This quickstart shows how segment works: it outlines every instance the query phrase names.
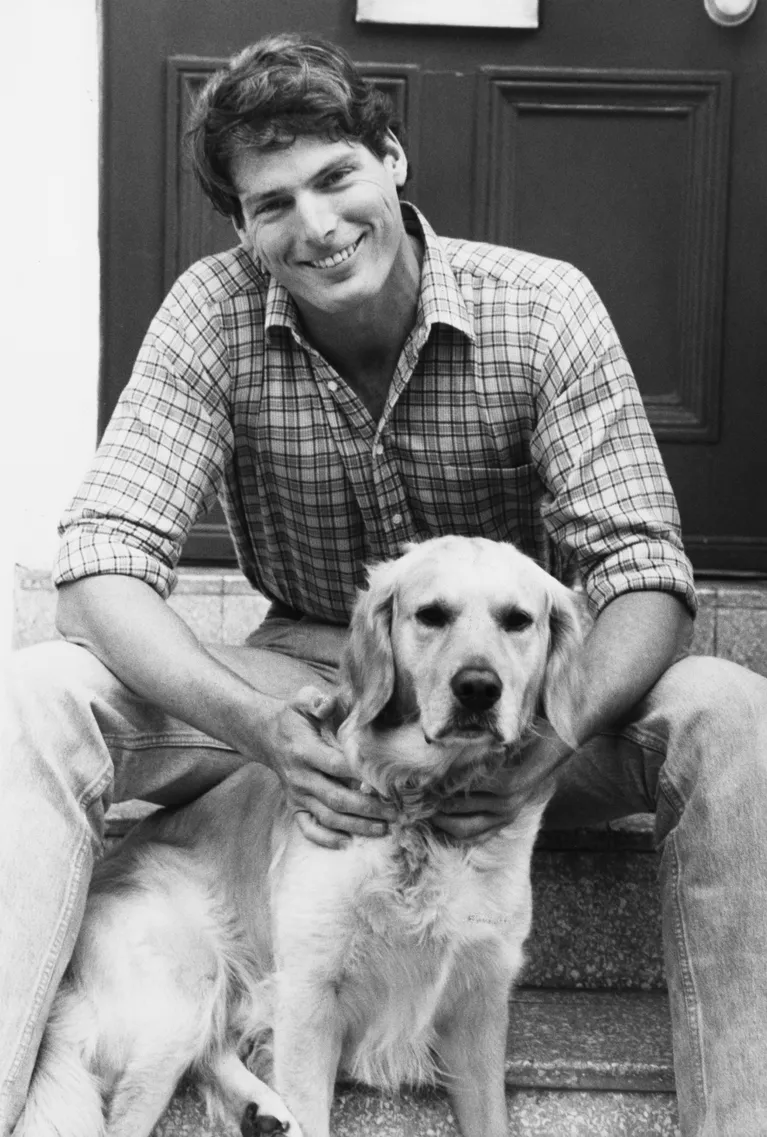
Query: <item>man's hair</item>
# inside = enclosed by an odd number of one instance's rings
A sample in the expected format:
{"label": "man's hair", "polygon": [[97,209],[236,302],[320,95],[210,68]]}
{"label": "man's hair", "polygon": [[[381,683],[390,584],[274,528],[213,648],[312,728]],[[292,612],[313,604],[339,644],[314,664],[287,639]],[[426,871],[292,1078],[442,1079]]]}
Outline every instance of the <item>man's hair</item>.
{"label": "man's hair", "polygon": [[345,139],[362,143],[379,158],[384,158],[388,131],[401,138],[402,131],[389,100],[362,77],[353,62],[341,48],[323,39],[293,34],[282,34],[262,39],[236,55],[206,83],[196,103],[187,136],[197,179],[216,210],[242,224],[242,214],[231,176],[232,160],[243,151],[254,148],[266,151],[288,147],[300,136],[318,136],[333,141]]}

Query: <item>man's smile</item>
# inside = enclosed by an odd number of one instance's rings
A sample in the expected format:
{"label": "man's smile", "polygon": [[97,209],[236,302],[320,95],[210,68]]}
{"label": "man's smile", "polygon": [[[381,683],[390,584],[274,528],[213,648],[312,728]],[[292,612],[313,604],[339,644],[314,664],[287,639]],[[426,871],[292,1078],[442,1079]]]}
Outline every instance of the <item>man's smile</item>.
{"label": "man's smile", "polygon": [[349,259],[356,251],[362,241],[364,233],[353,242],[344,248],[329,256],[318,260],[303,262],[309,266],[316,269],[324,269],[336,267]]}

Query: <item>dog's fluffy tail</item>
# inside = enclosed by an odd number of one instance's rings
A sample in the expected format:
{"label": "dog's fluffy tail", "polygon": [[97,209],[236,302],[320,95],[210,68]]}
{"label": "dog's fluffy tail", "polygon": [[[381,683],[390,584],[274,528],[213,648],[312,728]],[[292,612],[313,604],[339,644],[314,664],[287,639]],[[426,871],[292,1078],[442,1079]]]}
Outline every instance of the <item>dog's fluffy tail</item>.
{"label": "dog's fluffy tail", "polygon": [[78,994],[70,988],[63,988],[58,992],[42,1041],[25,1106],[13,1137],[104,1137],[105,1131],[101,1089],[98,1078],[87,1069],[86,1057],[92,1032],[91,1011]]}

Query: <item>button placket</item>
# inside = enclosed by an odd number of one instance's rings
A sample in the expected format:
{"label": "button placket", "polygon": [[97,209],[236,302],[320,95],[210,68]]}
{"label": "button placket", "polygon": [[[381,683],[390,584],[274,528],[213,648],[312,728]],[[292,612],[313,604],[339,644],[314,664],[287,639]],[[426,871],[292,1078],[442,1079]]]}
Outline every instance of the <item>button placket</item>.
{"label": "button placket", "polygon": [[378,507],[378,525],[384,550],[390,542],[403,540],[406,534],[401,531],[405,525],[405,516],[407,512],[403,487],[396,467],[389,461],[385,460],[385,446],[379,441],[373,447],[373,459],[372,468],[373,482],[376,492],[376,503]]}

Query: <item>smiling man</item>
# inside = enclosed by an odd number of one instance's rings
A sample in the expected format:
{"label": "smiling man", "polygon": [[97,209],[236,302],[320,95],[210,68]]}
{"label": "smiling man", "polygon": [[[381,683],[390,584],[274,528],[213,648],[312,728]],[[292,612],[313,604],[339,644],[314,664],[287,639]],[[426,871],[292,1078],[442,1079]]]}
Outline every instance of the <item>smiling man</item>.
{"label": "smiling man", "polygon": [[407,178],[407,161],[401,144],[389,131],[380,140],[380,157],[358,141],[298,136],[290,146],[275,151],[247,150],[234,156],[231,166],[232,183],[240,203],[241,221],[234,221],[243,245],[288,292],[298,308],[307,337],[354,388],[374,418],[378,418],[405,339],[415,322],[419,292],[422,250],[417,237],[406,234],[397,193]]}
{"label": "smiling man", "polygon": [[[753,892],[767,883],[767,682],[718,660],[682,659],[696,605],[691,570],[682,548],[675,502],[627,360],[604,307],[586,279],[571,266],[518,251],[437,236],[417,209],[400,200],[408,162],[388,105],[333,44],[283,35],[250,46],[211,79],[201,96],[192,131],[196,172],[209,199],[233,222],[240,244],[192,266],[176,283],[155,318],[89,473],[64,518],[57,566],[59,642],[17,654],[5,683],[0,775],[0,1136],[7,1137],[21,1109],[47,1011],[77,935],[106,807],[121,797],[184,805],[248,761],[275,768],[306,838],[329,846],[386,833],[390,806],[358,790],[329,724],[349,616],[367,564],[399,555],[404,542],[455,532],[511,541],[565,582],[578,570],[595,620],[579,660],[580,696],[572,707],[573,749],[542,721],[522,763],[485,791],[457,800],[433,821],[449,840],[477,840],[506,822],[559,769],[549,823],[579,825],[645,810],[655,811],[681,1125],[684,1137],[746,1137],[767,1132],[767,919]],[[218,496],[222,502],[243,573],[273,603],[268,617],[243,646],[206,648],[166,603],[188,531]]]}

